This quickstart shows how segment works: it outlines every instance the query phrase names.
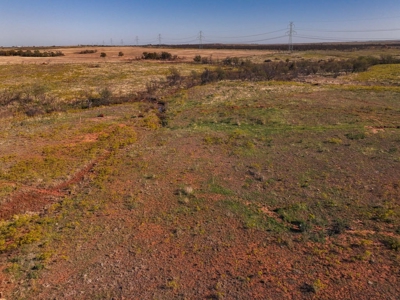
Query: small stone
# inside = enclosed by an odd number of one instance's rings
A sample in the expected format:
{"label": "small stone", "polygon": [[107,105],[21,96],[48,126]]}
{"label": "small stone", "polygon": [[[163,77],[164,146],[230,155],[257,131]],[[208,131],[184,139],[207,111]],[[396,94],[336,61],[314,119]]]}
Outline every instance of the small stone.
{"label": "small stone", "polygon": [[189,186],[186,186],[183,190],[184,194],[189,195],[193,194],[193,188]]}
{"label": "small stone", "polygon": [[368,282],[369,285],[373,285],[375,283],[371,281],[368,281]]}

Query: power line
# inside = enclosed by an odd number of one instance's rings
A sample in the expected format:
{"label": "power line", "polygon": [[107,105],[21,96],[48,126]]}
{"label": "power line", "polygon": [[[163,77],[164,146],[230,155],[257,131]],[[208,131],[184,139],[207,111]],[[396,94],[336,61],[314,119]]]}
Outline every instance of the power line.
{"label": "power line", "polygon": [[400,28],[384,29],[378,29],[360,30],[336,30],[314,29],[300,28],[298,29],[304,31],[323,32],[344,33],[358,33],[367,32],[365,33],[374,32],[387,32],[400,31]]}
{"label": "power line", "polygon": [[326,41],[336,41],[340,42],[341,41],[346,42],[353,41],[351,42],[362,41],[397,41],[400,39],[387,39],[380,37],[382,38],[349,38],[331,37],[327,37],[313,36],[301,35],[297,35],[297,37],[302,38],[315,40]]}
{"label": "power line", "polygon": [[228,38],[226,39],[233,38],[241,38],[252,37],[266,35],[279,32],[284,31],[287,29],[281,29],[279,30],[263,33],[250,35],[240,36],[221,37],[211,36],[213,38],[222,38],[220,39]]}
{"label": "power line", "polygon": [[[291,53],[293,50],[293,37],[295,36],[302,39],[307,39],[325,41],[350,41],[389,40],[400,40],[398,39],[370,38],[364,38],[334,37],[328,36],[322,33],[360,33],[387,32],[395,32],[400,31],[400,28],[387,28],[352,30],[336,30],[312,28],[297,28],[294,24],[294,22],[290,22],[288,28],[290,29],[282,29],[254,34],[247,35],[227,36],[208,36],[205,38],[203,31],[199,31],[198,35],[185,37],[161,36],[159,33],[156,39],[141,39],[142,44],[158,44],[160,47],[164,39],[164,44],[172,43],[177,45],[192,44],[198,43],[199,49],[203,48],[204,43],[224,43],[223,39],[244,39],[239,42],[245,44],[256,43],[260,43],[285,38],[283,37],[288,37],[288,49]],[[254,40],[250,39],[252,37],[261,37],[285,31],[287,30],[285,35],[273,36],[269,38],[262,38]],[[307,32],[318,32],[323,34],[317,35],[307,34]],[[135,41],[137,46],[139,44],[139,39],[136,35]],[[113,45],[113,38],[110,39],[110,44]],[[299,34],[295,31],[295,27],[301,33]],[[123,45],[123,40],[121,40],[121,44]],[[178,42],[172,42],[174,41],[180,41]]]}
{"label": "power line", "polygon": [[198,39],[194,39],[194,40],[187,41],[179,43],[174,44],[176,45],[184,45],[194,43],[198,43],[199,40]]}
{"label": "power line", "polygon": [[374,20],[381,20],[396,19],[400,18],[400,16],[391,16],[393,17],[368,18],[352,19],[344,20],[326,21],[303,21],[297,20],[296,23],[334,23],[353,22],[365,21]]}
{"label": "power line", "polygon": [[[287,37],[287,35],[283,35],[281,36],[280,36],[269,38],[257,40],[249,41],[244,42],[246,43],[254,43],[267,41],[274,40],[282,38]],[[207,40],[209,39],[205,40],[206,42],[211,43],[218,43],[221,41]]]}
{"label": "power line", "polygon": [[170,38],[169,36],[165,36],[165,34],[163,37],[168,39],[169,40],[184,40],[198,38],[198,35],[190,36],[191,37],[179,38]]}

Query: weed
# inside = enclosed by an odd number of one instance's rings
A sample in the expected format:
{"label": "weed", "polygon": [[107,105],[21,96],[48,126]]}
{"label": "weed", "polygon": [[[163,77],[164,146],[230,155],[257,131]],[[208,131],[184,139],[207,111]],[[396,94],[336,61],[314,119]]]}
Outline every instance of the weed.
{"label": "weed", "polygon": [[43,228],[39,221],[39,216],[26,214],[27,215],[18,215],[14,216],[13,220],[6,222],[4,221],[0,223],[0,252],[8,251],[19,247],[26,244],[30,244],[34,242],[39,241],[43,236]]}
{"label": "weed", "polygon": [[178,279],[171,279],[166,282],[165,287],[168,289],[177,290],[179,287]]}
{"label": "weed", "polygon": [[314,281],[312,285],[314,293],[317,293],[326,287],[326,285],[322,283],[320,279],[318,279]]}
{"label": "weed", "polygon": [[310,240],[317,243],[324,243],[326,238],[325,233],[322,231],[319,231],[315,232],[310,232],[308,237],[309,237]]}
{"label": "weed", "polygon": [[346,137],[351,140],[356,140],[365,139],[365,133],[348,133],[344,135],[346,136]]}
{"label": "weed", "polygon": [[124,200],[124,204],[125,208],[129,210],[133,210],[137,208],[138,208],[139,204],[136,197],[134,195],[130,194],[131,195],[126,195]]}
{"label": "weed", "polygon": [[343,143],[343,141],[339,138],[338,138],[332,137],[334,138],[330,138],[326,140],[326,143],[329,143],[339,145]]}
{"label": "weed", "polygon": [[150,113],[152,114],[148,114],[142,121],[142,126],[150,129],[155,130],[161,127],[162,125],[162,123],[160,119],[155,113]]}
{"label": "weed", "polygon": [[203,140],[205,144],[210,145],[219,145],[223,144],[223,139],[220,137],[207,135]]}
{"label": "weed", "polygon": [[209,191],[212,193],[229,196],[230,195],[234,195],[234,192],[222,186],[215,181],[214,177],[208,182],[207,186]]}
{"label": "weed", "polygon": [[331,228],[328,231],[329,235],[336,235],[344,233],[344,232],[350,228],[348,223],[346,220],[338,218],[332,222]]}
{"label": "weed", "polygon": [[395,237],[388,237],[384,239],[383,242],[388,248],[392,250],[399,251],[400,249],[400,239]]}
{"label": "weed", "polygon": [[[8,185],[2,185],[4,186],[0,186],[0,198],[4,197],[9,195],[17,189],[17,187],[16,186]],[[7,175],[1,175],[1,170],[0,173],[0,178],[3,177],[3,178]]]}
{"label": "weed", "polygon": [[284,226],[276,221],[275,219],[267,217],[260,211],[257,208],[245,205],[238,201],[232,200],[226,200],[219,202],[221,206],[226,208],[241,218],[246,229],[251,229],[266,230],[276,232],[281,232],[286,230]]}
{"label": "weed", "polygon": [[353,258],[354,260],[365,261],[369,259],[371,256],[372,254],[373,253],[367,250],[365,250],[365,252],[361,254],[357,255]]}

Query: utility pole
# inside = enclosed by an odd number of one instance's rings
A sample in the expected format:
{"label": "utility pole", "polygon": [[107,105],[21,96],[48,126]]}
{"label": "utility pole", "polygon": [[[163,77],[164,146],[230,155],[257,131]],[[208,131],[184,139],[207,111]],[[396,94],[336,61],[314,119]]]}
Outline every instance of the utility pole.
{"label": "utility pole", "polygon": [[297,33],[293,30],[294,28],[295,27],[293,22],[290,22],[289,27],[289,31],[287,33],[289,37],[288,48],[288,49],[290,53],[293,52],[293,39],[292,39],[294,34],[295,34]]}
{"label": "utility pole", "polygon": [[158,37],[159,47],[161,44],[161,34],[159,34]]}
{"label": "utility pole", "polygon": [[200,31],[199,36],[199,49],[202,49],[203,47],[203,42],[202,44],[204,36],[203,35],[202,31]]}

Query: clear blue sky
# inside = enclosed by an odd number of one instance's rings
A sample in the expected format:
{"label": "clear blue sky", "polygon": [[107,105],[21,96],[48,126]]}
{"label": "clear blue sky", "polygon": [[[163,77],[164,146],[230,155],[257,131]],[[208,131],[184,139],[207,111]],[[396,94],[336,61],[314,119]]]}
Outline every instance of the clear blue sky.
{"label": "clear blue sky", "polygon": [[199,31],[202,31],[204,43],[211,42],[234,43],[245,42],[268,43],[286,43],[289,37],[285,36],[290,21],[294,22],[296,34],[293,38],[294,42],[313,42],[379,39],[400,39],[400,0],[264,0],[163,0],[4,0],[0,0],[0,46],[103,44],[123,45],[136,44],[136,36],[140,44],[157,43],[160,34],[162,43],[199,43]]}

